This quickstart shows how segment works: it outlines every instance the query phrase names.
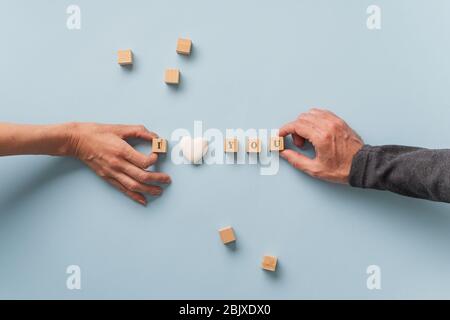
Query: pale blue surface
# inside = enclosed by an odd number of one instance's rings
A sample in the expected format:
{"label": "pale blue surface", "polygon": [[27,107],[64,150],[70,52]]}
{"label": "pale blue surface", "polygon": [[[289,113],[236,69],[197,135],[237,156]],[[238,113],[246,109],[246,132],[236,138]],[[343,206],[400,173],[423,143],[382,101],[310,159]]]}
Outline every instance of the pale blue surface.
{"label": "pale blue surface", "polygon": [[[223,1],[36,1],[0,0],[0,92],[1,120],[26,123],[54,123],[74,120],[125,123],[141,123],[165,137],[178,127],[192,129],[194,120],[203,120],[209,128],[275,128],[312,106],[328,107],[347,120],[371,144],[401,144],[431,147],[450,147],[450,125],[450,2],[446,0],[375,1],[382,9],[382,30],[373,32],[366,29],[366,7],[374,2],[359,0]],[[223,166],[174,166],[169,160],[160,165],[174,180],[163,196],[145,208],[128,200],[76,161],[43,157],[13,157],[0,159],[0,298],[450,298],[450,206],[390,194],[327,184],[296,172],[284,162],[277,176],[260,176],[255,165]],[[82,30],[67,31],[65,9],[72,2],[82,7]],[[366,289],[366,266],[377,263],[382,269],[382,290],[377,292]],[[72,263],[82,268],[82,291],[67,291],[65,268]],[[233,224],[238,237],[237,250],[228,250],[218,239],[217,228]],[[183,81],[179,90],[171,90],[161,81],[165,67],[180,67]],[[132,47],[136,60],[133,70],[125,70],[116,65],[116,49]],[[280,257],[279,271],[274,276],[259,269],[262,254],[271,253]],[[194,43],[193,57],[185,58],[174,53],[178,36],[190,36]]]}

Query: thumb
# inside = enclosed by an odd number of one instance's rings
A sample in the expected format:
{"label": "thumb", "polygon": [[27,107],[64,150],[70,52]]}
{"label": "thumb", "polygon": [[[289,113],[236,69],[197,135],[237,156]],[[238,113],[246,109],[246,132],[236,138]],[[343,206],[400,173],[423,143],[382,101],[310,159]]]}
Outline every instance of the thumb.
{"label": "thumb", "polygon": [[143,126],[137,125],[133,125],[131,126],[127,126],[123,127],[121,133],[123,138],[137,138],[149,141],[153,141],[151,140],[158,137],[159,136],[155,133],[150,131],[146,128]]}
{"label": "thumb", "polygon": [[281,152],[280,151],[280,156],[285,159],[295,168],[299,170],[303,171],[307,173],[311,171],[311,169],[314,165],[314,160],[309,158],[306,156],[302,154],[295,151],[288,149],[286,149]]}

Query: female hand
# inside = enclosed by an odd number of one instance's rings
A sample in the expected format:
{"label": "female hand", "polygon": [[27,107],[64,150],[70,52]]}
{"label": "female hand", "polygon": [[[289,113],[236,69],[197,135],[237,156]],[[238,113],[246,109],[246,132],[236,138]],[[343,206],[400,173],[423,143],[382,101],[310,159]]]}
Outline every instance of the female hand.
{"label": "female hand", "polygon": [[145,170],[157,161],[158,156],[154,153],[146,155],[137,151],[124,140],[132,137],[150,141],[158,136],[154,133],[149,131],[143,126],[135,125],[110,125],[91,123],[73,123],[71,128],[69,153],[73,156],[77,157],[93,170],[96,174],[134,200],[143,205],[147,205],[147,200],[144,194],[149,194],[155,196],[159,196],[163,191],[161,187],[153,184],[154,182],[167,184],[171,182],[170,177],[164,173]]}

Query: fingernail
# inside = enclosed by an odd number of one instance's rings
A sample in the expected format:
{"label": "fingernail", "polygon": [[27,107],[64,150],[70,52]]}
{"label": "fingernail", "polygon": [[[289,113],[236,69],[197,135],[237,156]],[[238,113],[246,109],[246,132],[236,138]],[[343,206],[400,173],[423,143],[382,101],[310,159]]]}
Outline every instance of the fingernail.
{"label": "fingernail", "polygon": [[138,200],[138,201],[141,205],[146,206],[147,205],[147,201],[143,200]]}

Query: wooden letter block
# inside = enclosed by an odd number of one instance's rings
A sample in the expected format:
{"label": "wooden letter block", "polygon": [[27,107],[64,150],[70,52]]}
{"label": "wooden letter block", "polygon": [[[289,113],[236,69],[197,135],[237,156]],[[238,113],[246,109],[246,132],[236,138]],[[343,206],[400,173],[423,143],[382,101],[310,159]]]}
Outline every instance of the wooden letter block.
{"label": "wooden letter block", "polygon": [[153,139],[152,140],[152,152],[155,153],[166,153],[167,151],[167,142],[165,139],[159,138],[155,138]]}
{"label": "wooden letter block", "polygon": [[177,42],[177,46],[176,51],[178,54],[186,55],[190,55],[191,51],[192,41],[189,39],[185,39],[179,38]]}
{"label": "wooden letter block", "polygon": [[263,258],[262,265],[261,265],[263,269],[268,271],[272,271],[272,272],[276,270],[277,262],[277,257],[268,255],[265,255]]}
{"label": "wooden letter block", "polygon": [[168,84],[179,84],[180,78],[180,73],[178,69],[167,69],[165,72],[165,82]]}
{"label": "wooden letter block", "polygon": [[247,152],[250,153],[260,153],[261,151],[261,143],[260,139],[256,139],[252,138],[247,140]]}
{"label": "wooden letter block", "polygon": [[224,244],[227,244],[235,241],[236,240],[233,229],[230,225],[229,227],[225,227],[221,229],[219,229],[219,233],[222,241]]}
{"label": "wooden letter block", "polygon": [[271,137],[270,140],[270,151],[283,151],[284,149],[284,138],[282,137]]}
{"label": "wooden letter block", "polygon": [[118,64],[123,65],[129,65],[133,64],[133,55],[131,50],[129,49],[127,50],[119,50],[118,53]]}
{"label": "wooden letter block", "polygon": [[224,142],[224,151],[228,153],[234,153],[238,152],[239,144],[238,139],[234,138],[226,138]]}

